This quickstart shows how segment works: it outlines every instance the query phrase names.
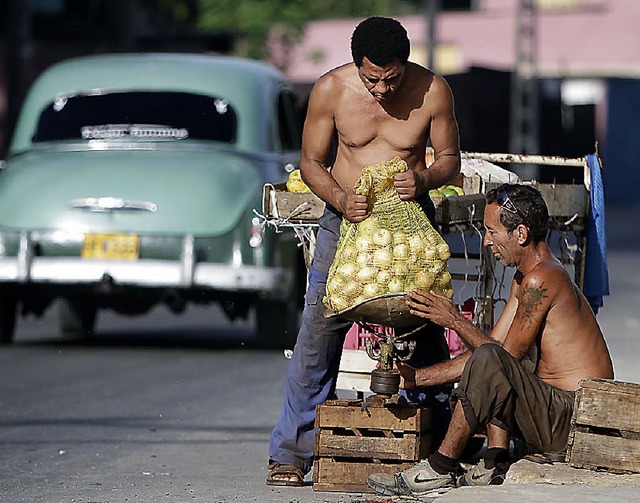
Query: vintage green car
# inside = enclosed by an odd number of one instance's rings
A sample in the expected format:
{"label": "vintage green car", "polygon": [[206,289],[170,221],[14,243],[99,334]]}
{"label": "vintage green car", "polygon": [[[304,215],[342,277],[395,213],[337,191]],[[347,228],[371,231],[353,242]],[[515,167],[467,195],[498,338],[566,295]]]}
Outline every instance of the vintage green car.
{"label": "vintage green car", "polygon": [[264,346],[291,346],[296,336],[305,278],[303,257],[292,235],[269,230],[259,212],[265,182],[281,183],[300,161],[300,117],[291,87],[279,71],[260,62],[222,56],[186,54],[128,54],[79,58],[56,64],[39,76],[25,100],[0,178],[0,339],[4,344],[13,341],[17,313],[41,315],[58,299],[62,335],[80,337],[91,336],[99,309],[110,309],[135,316],[162,302],[179,314],[187,304],[218,302],[230,319],[243,318],[255,309],[259,343]]}

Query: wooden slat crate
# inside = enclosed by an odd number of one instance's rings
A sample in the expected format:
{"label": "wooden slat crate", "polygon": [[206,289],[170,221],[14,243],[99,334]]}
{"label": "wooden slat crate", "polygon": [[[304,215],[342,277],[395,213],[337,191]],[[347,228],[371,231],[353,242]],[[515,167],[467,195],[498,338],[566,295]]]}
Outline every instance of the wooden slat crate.
{"label": "wooden slat crate", "polygon": [[430,410],[410,404],[362,407],[362,400],[333,400],[317,407],[315,425],[317,429],[314,466],[313,487],[315,491],[355,492],[372,492],[366,485],[366,479],[371,473],[378,472],[394,473],[409,468],[422,458],[427,456],[431,451]]}
{"label": "wooden slat crate", "polygon": [[313,193],[298,193],[288,192],[285,184],[265,184],[263,188],[263,213],[266,218],[278,220],[285,220],[291,223],[316,223],[323,213],[325,208],[325,203]]}
{"label": "wooden slat crate", "polygon": [[640,385],[626,382],[594,378],[581,381],[576,394],[576,403],[572,421],[572,428],[569,439],[567,458],[570,465],[578,468],[601,469],[619,473],[640,472]]}

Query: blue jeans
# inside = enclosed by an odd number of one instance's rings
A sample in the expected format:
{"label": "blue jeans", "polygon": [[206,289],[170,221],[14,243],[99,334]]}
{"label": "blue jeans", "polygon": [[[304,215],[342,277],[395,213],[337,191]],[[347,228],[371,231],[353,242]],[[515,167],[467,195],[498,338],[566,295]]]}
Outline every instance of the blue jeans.
{"label": "blue jeans", "polygon": [[[335,398],[335,388],[345,336],[351,325],[351,321],[334,317],[325,318],[326,309],[322,301],[325,294],[326,280],[336,252],[342,216],[329,206],[319,220],[315,251],[309,274],[309,279],[300,329],[284,383],[284,399],[278,422],[272,432],[269,449],[269,459],[280,463],[298,466],[305,472],[309,472],[312,466],[315,441],[315,431],[314,426],[316,407],[328,399]],[[426,365],[449,359],[449,352],[441,327],[430,327],[427,334],[418,333],[416,339],[421,338],[415,353],[409,363],[415,365]],[[436,426],[443,421],[448,422],[448,410],[449,387],[436,387],[408,392],[408,398],[420,400],[427,406],[440,406],[433,416]],[[445,431],[447,424],[441,425]]]}

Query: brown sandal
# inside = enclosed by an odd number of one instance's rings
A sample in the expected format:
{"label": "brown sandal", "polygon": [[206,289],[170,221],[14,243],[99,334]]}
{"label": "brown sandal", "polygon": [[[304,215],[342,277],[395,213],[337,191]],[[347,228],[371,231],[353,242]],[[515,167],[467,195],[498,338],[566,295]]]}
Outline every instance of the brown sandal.
{"label": "brown sandal", "polygon": [[[270,471],[266,480],[266,485],[280,486],[299,487],[304,486],[304,477],[305,475],[303,471],[299,466],[283,464],[275,461],[270,461],[268,467]],[[290,480],[282,479],[273,477],[278,475],[285,475],[289,477],[295,477],[298,479]]]}

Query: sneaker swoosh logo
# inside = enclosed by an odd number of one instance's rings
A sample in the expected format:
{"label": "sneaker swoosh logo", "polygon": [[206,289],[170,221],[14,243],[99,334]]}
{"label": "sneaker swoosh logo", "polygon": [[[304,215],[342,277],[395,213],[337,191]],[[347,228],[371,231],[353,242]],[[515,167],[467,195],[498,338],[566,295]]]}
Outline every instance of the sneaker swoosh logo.
{"label": "sneaker swoosh logo", "polygon": [[414,482],[417,484],[427,483],[428,482],[433,482],[439,480],[438,478],[421,478],[419,474],[417,474],[414,478]]}
{"label": "sneaker swoosh logo", "polygon": [[479,480],[483,478],[485,474],[478,474],[474,473],[471,475],[471,479],[474,481],[475,481]]}

